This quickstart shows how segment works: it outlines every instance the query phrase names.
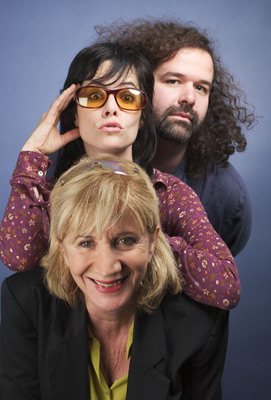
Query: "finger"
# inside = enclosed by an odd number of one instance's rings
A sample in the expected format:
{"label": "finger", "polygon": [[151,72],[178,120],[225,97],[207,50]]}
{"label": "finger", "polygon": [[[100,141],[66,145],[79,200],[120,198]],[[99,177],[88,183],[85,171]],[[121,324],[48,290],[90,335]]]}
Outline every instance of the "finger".
{"label": "finger", "polygon": [[58,121],[61,113],[67,106],[73,98],[76,89],[76,85],[72,84],[68,89],[64,90],[61,94],[52,104],[49,109],[47,113],[48,116],[54,118]]}
{"label": "finger", "polygon": [[77,88],[77,85],[73,84],[70,87],[63,91],[62,95],[60,96],[65,95],[62,99],[62,106],[63,110],[65,109],[70,102],[74,97],[75,92]]}

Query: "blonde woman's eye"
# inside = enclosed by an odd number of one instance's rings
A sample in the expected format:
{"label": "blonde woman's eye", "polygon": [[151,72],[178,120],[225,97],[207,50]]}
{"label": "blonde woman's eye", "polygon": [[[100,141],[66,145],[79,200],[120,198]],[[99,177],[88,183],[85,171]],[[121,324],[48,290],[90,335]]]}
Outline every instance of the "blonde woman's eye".
{"label": "blonde woman's eye", "polygon": [[136,243],[136,239],[132,237],[123,237],[119,239],[118,238],[117,243],[118,245],[127,246],[127,247],[132,246]]}
{"label": "blonde woman's eye", "polygon": [[88,248],[94,245],[94,242],[91,240],[83,240],[85,241],[80,241],[79,246],[81,247]]}

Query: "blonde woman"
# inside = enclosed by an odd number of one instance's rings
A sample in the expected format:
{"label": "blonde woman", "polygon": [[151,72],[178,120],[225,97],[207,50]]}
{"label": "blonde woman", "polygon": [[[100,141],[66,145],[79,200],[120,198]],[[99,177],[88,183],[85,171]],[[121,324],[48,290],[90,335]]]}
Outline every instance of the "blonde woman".
{"label": "blonde woman", "polygon": [[150,179],[138,165],[130,161],[120,161],[107,155],[92,160],[84,159],[61,176],[54,188],[51,197],[52,214],[49,252],[42,260],[43,268],[39,267],[31,271],[15,274],[5,280],[2,287],[1,360],[0,369],[2,396],[6,399],[59,399],[76,398],[80,399],[157,400],[175,399],[190,400],[220,399],[220,383],[226,351],[227,312],[198,303],[181,293],[180,275],[169,245],[160,228],[158,199]]}

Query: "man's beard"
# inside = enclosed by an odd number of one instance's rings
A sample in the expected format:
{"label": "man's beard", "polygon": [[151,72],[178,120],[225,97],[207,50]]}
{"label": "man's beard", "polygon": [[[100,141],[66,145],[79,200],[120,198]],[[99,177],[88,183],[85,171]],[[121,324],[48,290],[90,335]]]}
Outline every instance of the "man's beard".
{"label": "man's beard", "polygon": [[[196,112],[192,110],[191,105],[181,104],[179,107],[173,106],[166,109],[164,113],[159,117],[154,114],[155,120],[155,124],[158,136],[162,138],[173,142],[177,144],[183,144],[188,142],[193,134],[197,130],[200,125],[198,116]],[[168,117],[169,116],[176,113],[184,113],[189,114],[191,118],[190,123],[185,121],[179,120],[169,120]]]}

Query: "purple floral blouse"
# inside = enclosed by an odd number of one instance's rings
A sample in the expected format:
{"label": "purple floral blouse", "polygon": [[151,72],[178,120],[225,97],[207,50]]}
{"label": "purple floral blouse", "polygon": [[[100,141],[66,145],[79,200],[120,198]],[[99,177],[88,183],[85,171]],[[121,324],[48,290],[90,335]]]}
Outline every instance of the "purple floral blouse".
{"label": "purple floral blouse", "polygon": [[[232,309],[238,304],[241,292],[240,282],[235,262],[227,246],[213,228],[196,193],[187,185],[174,176],[163,173],[155,169],[152,180],[160,203],[160,209],[161,227],[172,248],[184,280],[183,291],[198,302],[225,309]],[[35,268],[39,263],[41,257],[48,247],[50,216],[50,205],[49,198],[52,185],[46,179],[46,173],[51,163],[47,156],[34,152],[25,151],[20,153],[11,181],[12,189],[2,222],[0,230],[0,254],[2,262],[10,269],[14,271],[23,271]]]}

